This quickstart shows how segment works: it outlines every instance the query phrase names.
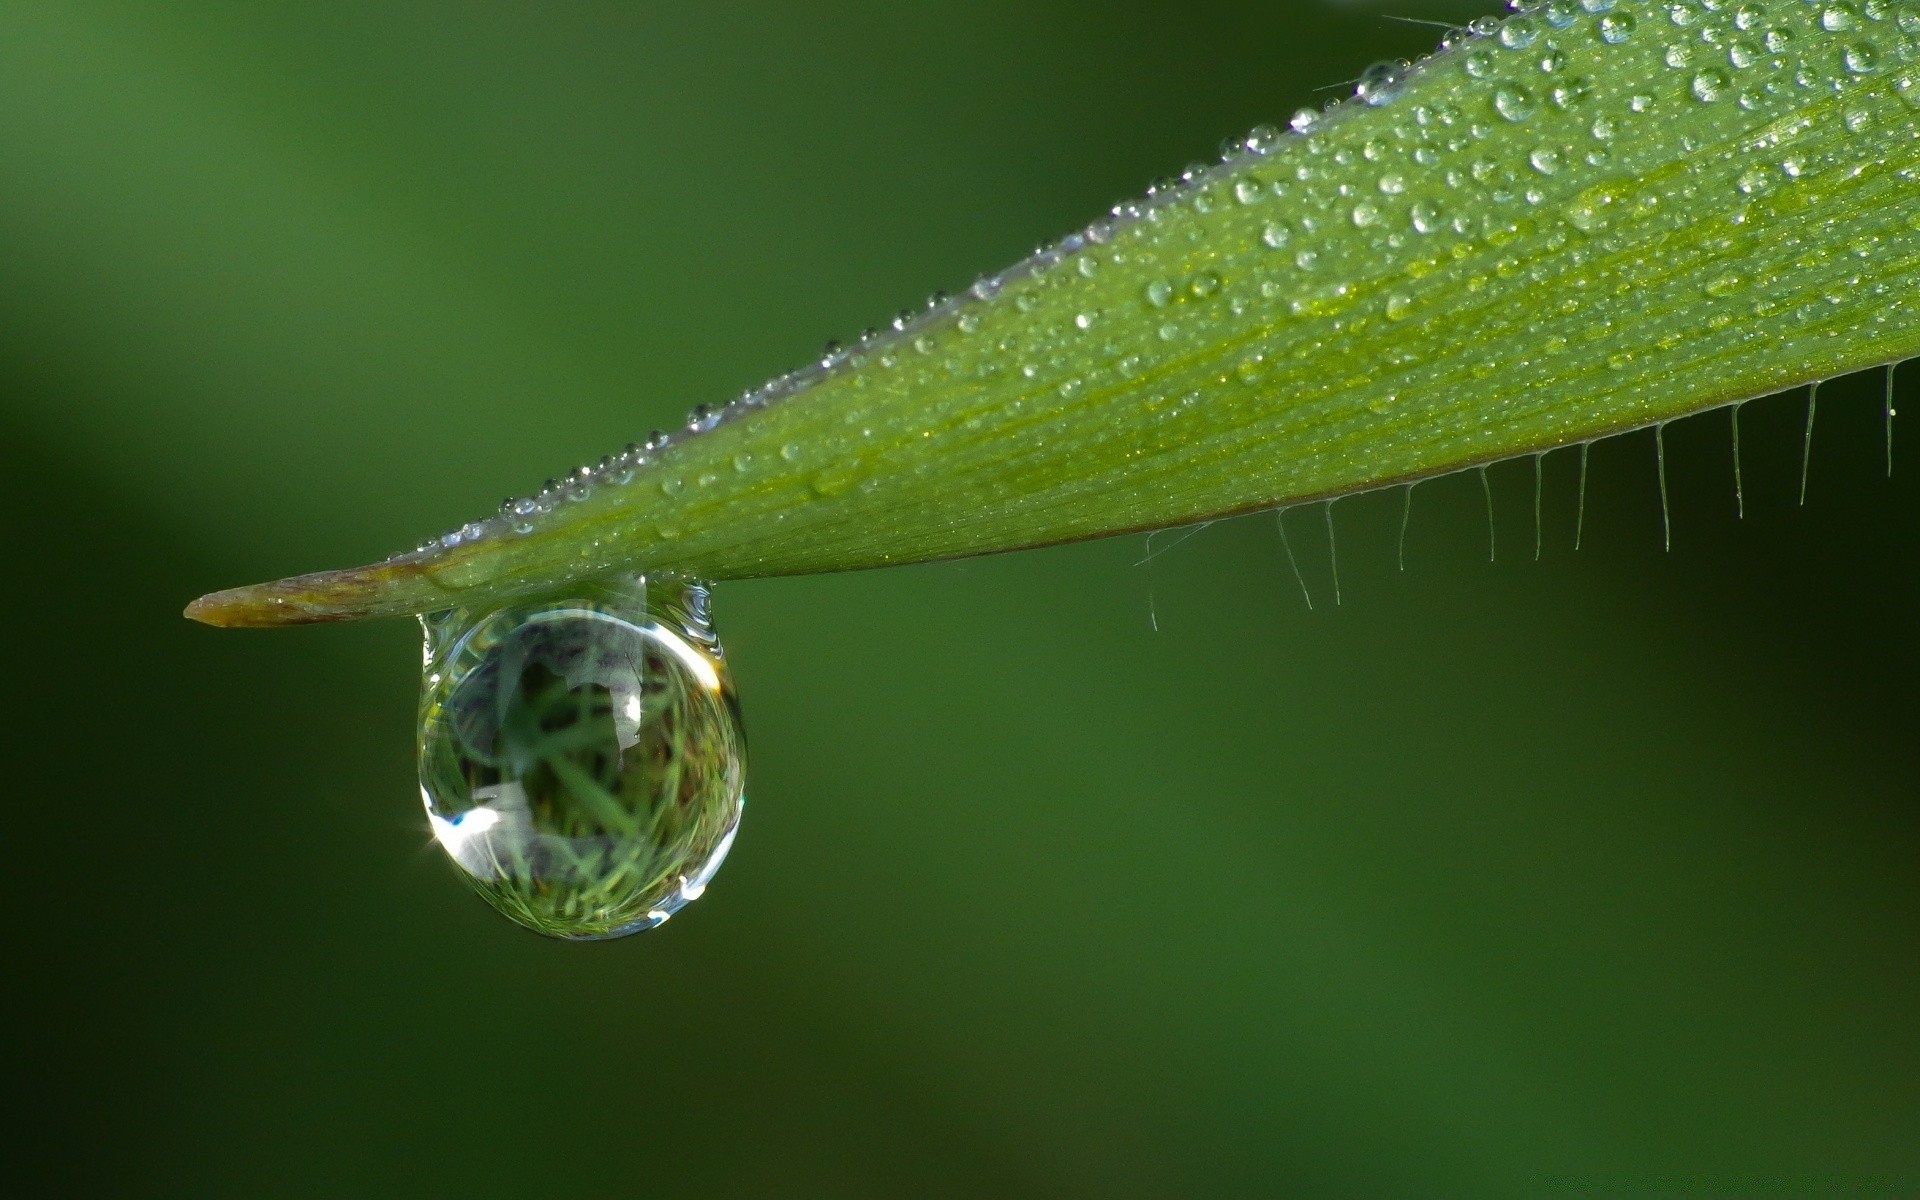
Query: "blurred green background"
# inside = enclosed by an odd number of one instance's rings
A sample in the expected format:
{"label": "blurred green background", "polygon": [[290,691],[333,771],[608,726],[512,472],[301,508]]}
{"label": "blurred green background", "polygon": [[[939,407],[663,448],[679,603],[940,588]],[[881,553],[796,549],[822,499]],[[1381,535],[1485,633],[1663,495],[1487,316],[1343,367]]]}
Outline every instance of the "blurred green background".
{"label": "blurred green background", "polygon": [[[1860,1194],[1920,1181],[1920,777],[1915,758],[1920,462],[1881,480],[1877,375],[1823,391],[1808,506],[1795,508],[1801,405],[1782,397],[1746,409],[1748,519],[1735,521],[1725,413],[1668,430],[1675,550],[1663,554],[1651,434],[1597,446],[1585,550],[1572,552],[1574,455],[1546,460],[1545,553],[1533,562],[1529,464],[1495,469],[1497,562],[1471,474],[1418,489],[1404,575],[1394,571],[1397,493],[1336,506],[1343,605],[1334,607],[1319,509],[1288,519],[1316,605],[1303,604],[1268,517],[1217,525],[1143,568],[1141,538],[891,572],[726,585],[715,597],[753,739],[744,835],[708,897],[660,932],[599,947],[551,944],[508,925],[468,893],[426,838],[411,773],[418,633],[404,622],[241,635],[188,625],[178,608],[206,589],[383,556],[810,356],[817,347],[1006,262],[1380,59],[1416,55],[1439,31],[1305,0],[1137,5],[988,3],[5,5],[0,8],[0,451],[7,505],[11,773],[10,1069],[16,1194],[128,1196],[1379,1196]],[[1399,2],[1391,13],[1462,21],[1488,9]]]}

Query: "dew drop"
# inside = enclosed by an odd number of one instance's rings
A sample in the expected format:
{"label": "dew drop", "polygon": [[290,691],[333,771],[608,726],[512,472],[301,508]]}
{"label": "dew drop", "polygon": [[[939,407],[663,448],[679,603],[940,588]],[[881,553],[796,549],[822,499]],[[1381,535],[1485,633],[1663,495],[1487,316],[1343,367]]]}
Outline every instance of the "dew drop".
{"label": "dew drop", "polygon": [[1260,125],[1251,130],[1244,141],[1244,146],[1247,151],[1257,155],[1270,154],[1280,146],[1282,135],[1279,130],[1270,125]]}
{"label": "dew drop", "polygon": [[1842,61],[1848,72],[1855,74],[1864,74],[1872,72],[1876,67],[1878,57],[1874,47],[1869,43],[1860,42],[1847,45],[1842,52]]}
{"label": "dew drop", "polygon": [[1493,105],[1497,113],[1506,120],[1513,122],[1525,121],[1534,115],[1537,105],[1531,93],[1526,88],[1515,85],[1503,85],[1494,92]]}
{"label": "dew drop", "polygon": [[1522,16],[1513,18],[1500,27],[1498,38],[1500,44],[1510,49],[1524,49],[1534,44],[1540,34],[1538,24],[1530,18]]}
{"label": "dew drop", "polygon": [[1398,96],[1404,67],[1400,64],[1389,62],[1377,62],[1364,69],[1357,83],[1355,95],[1369,106],[1385,106]]}
{"label": "dew drop", "polygon": [[1730,86],[1730,81],[1726,73],[1717,69],[1709,69],[1697,73],[1692,80],[1691,87],[1692,94],[1701,102],[1713,102],[1725,96]]}
{"label": "dew drop", "polygon": [[1611,44],[1623,43],[1632,35],[1635,25],[1634,17],[1627,13],[1609,13],[1601,17],[1597,25],[1597,30],[1602,41]]}
{"label": "dew drop", "polygon": [[423,619],[427,642],[419,727],[419,777],[432,834],[477,892],[508,918],[546,935],[571,940],[611,939],[656,926],[703,892],[732,844],[744,797],[744,743],[735,694],[719,642],[708,624],[706,590],[694,584],[636,580],[576,586],[564,594],[501,608],[475,619],[461,610]]}
{"label": "dew drop", "polygon": [[1285,225],[1277,222],[1270,222],[1264,226],[1261,236],[1262,243],[1269,248],[1276,249],[1284,247],[1290,239],[1290,232]]}

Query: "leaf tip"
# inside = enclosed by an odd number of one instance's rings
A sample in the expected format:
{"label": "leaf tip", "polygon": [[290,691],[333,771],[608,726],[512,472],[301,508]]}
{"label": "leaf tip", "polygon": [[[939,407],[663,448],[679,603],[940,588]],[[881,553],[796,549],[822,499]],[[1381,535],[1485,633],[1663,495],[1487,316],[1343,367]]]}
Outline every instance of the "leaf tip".
{"label": "leaf tip", "polygon": [[391,562],[372,566],[314,573],[218,591],[199,597],[185,607],[184,617],[217,628],[260,628],[351,620],[377,616],[398,615],[437,607],[427,597],[414,595],[420,572],[413,564]]}

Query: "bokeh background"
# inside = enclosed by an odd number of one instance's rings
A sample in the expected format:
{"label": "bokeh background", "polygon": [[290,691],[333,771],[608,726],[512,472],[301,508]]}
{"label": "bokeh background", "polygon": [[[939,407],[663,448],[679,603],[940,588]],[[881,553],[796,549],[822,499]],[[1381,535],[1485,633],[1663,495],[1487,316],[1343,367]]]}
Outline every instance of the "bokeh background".
{"label": "bokeh background", "polygon": [[1915,756],[1920,460],[1881,479],[1879,375],[1836,381],[1822,393],[1808,504],[1796,507],[1801,401],[1777,397],[1745,410],[1747,519],[1736,521],[1724,412],[1668,430],[1674,549],[1664,553],[1650,433],[1597,446],[1584,550],[1573,552],[1575,456],[1545,461],[1544,552],[1534,561],[1530,463],[1497,467],[1494,562],[1477,479],[1455,476],[1416,491],[1405,573],[1395,571],[1396,493],[1336,505],[1342,604],[1334,605],[1320,510],[1288,517],[1315,606],[1304,604],[1268,516],[1217,525],[1143,567],[1141,538],[888,572],[725,585],[715,597],[753,740],[750,806],[739,846],[707,897],[661,931],[607,946],[555,945],[509,926],[468,893],[426,838],[411,777],[418,632],[405,623],[224,634],[179,619],[184,601],[214,587],[383,556],[780,370],[939,288],[954,289],[1384,58],[1415,56],[1439,33],[1382,14],[1465,21],[1486,7],[1399,0],[1388,10],[1288,0],[1123,5],[1017,2],[98,4],[0,6],[0,455],[7,579],[9,1177],[24,1196],[1041,1196],[1838,1195],[1898,1191],[1920,1180],[1920,783]]}

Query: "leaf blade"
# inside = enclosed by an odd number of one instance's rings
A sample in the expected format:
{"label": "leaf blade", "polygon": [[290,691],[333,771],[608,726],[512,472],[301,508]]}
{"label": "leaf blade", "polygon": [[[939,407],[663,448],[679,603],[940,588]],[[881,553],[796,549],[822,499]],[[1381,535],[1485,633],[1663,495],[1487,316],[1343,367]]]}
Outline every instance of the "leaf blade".
{"label": "leaf blade", "polygon": [[387,563],[203,596],[187,614],[214,624],[281,624],[476,606],[614,571],[644,570],[712,579],[850,569],[992,552],[1172,525],[1378,487],[1580,442],[1919,353],[1920,180],[1920,10],[1909,1],[1855,9],[1760,0],[1737,9],[1600,3],[1591,14],[1560,5],[1523,13],[1446,49],[1292,135],[1256,134],[1257,149],[1086,230],[897,330],[762,389],[708,429],[570,478],[563,487]]}

